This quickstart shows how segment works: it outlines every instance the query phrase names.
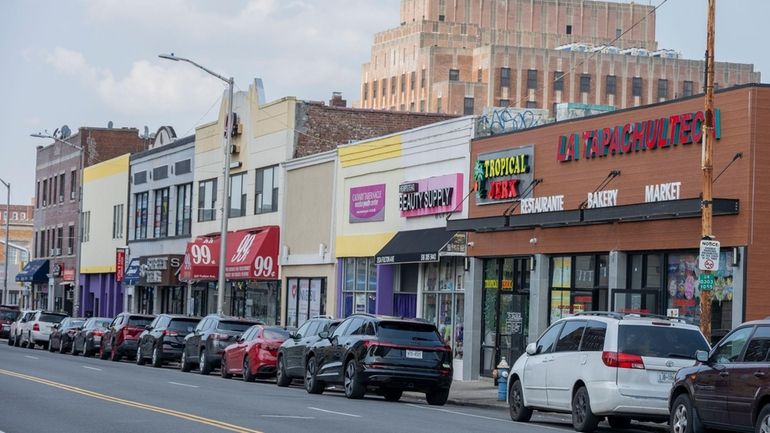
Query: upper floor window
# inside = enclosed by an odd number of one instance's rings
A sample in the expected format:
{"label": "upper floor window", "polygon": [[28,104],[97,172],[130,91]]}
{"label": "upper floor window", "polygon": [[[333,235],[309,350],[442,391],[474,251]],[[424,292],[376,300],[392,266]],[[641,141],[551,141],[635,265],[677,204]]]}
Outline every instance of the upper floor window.
{"label": "upper floor window", "polygon": [[229,214],[230,217],[240,217],[246,215],[246,193],[244,188],[245,172],[236,174],[230,176],[229,201],[230,205]]}
{"label": "upper floor window", "polygon": [[149,192],[145,192],[134,194],[135,200],[135,228],[134,239],[146,239],[147,237],[148,216],[149,196]]}
{"label": "upper floor window", "polygon": [[536,70],[531,69],[527,71],[527,89],[531,90],[535,90],[537,87],[537,81],[538,71]]}
{"label": "upper floor window", "polygon": [[169,206],[170,202],[170,193],[169,188],[154,190],[154,237],[157,238],[167,237],[168,235],[169,216],[170,212]]}
{"label": "upper floor window", "polygon": [[683,95],[684,97],[688,97],[693,95],[693,81],[684,81],[683,90]]}
{"label": "upper floor window", "polygon": [[633,77],[632,80],[632,96],[635,97],[641,97],[642,89],[642,78],[640,77]]}
{"label": "upper floor window", "polygon": [[460,79],[460,74],[458,69],[450,69],[449,72],[449,81],[459,81]]}
{"label": "upper floor window", "polygon": [[464,100],[464,115],[470,115],[474,114],[474,98],[470,97],[465,97]]}
{"label": "upper floor window", "polygon": [[136,172],[134,175],[134,185],[136,185],[143,184],[147,182],[147,172],[145,171],[139,171],[141,172]]}
{"label": "upper floor window", "polygon": [[608,75],[607,77],[606,75],[606,94],[609,95],[615,95],[616,93],[616,76],[612,75]]}
{"label": "upper floor window", "polygon": [[118,239],[123,238],[123,234],[124,206],[123,204],[113,205],[113,216],[112,239]]}
{"label": "upper floor window", "polygon": [[590,92],[591,75],[583,74],[580,78],[580,89],[581,93],[586,93]]}
{"label": "upper floor window", "polygon": [[165,165],[153,168],[153,180],[160,180],[168,178],[168,165]]}
{"label": "upper floor window", "polygon": [[509,68],[501,68],[500,81],[500,87],[506,88],[510,87],[511,69]]}
{"label": "upper floor window", "polygon": [[668,97],[668,80],[664,79],[658,79],[658,98],[661,99],[667,99]]}
{"label": "upper floor window", "polygon": [[278,166],[270,166],[272,167],[261,168],[256,170],[255,206],[255,213],[260,214],[278,211]]}
{"label": "upper floor window", "polygon": [[198,220],[199,222],[215,220],[216,216],[217,184],[217,178],[199,181],[198,206]]}
{"label": "upper floor window", "polygon": [[188,235],[191,233],[191,222],[192,200],[192,183],[187,183],[189,184],[178,185],[176,192],[177,205],[176,206],[176,216],[175,233],[177,236]]}
{"label": "upper floor window", "polygon": [[186,174],[191,172],[191,159],[187,159],[175,162],[174,173],[176,175],[181,175]]}
{"label": "upper floor window", "polygon": [[554,74],[554,91],[564,91],[564,75],[565,75],[563,71],[555,71]]}

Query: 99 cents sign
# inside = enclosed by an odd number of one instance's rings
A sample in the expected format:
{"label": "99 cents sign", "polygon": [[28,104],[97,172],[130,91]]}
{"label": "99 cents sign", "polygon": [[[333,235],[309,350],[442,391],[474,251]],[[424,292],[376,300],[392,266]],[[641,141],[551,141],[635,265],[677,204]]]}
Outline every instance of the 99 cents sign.
{"label": "99 cents sign", "polygon": [[201,245],[195,244],[191,246],[190,252],[192,256],[192,260],[194,264],[199,265],[201,264],[206,265],[213,263],[211,251],[208,245]]}

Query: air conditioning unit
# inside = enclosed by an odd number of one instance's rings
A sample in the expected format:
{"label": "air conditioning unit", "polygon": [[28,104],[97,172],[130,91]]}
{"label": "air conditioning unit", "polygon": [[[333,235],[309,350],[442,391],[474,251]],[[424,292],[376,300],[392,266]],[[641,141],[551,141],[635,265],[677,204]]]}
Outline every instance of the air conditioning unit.
{"label": "air conditioning unit", "polygon": [[239,154],[240,150],[240,146],[233,144],[232,144],[230,149],[230,153],[233,154]]}
{"label": "air conditioning unit", "polygon": [[56,256],[57,256],[61,255],[61,251],[60,248],[55,248],[54,251]]}
{"label": "air conditioning unit", "polygon": [[73,253],[73,249],[72,247],[68,247],[67,249],[67,253],[68,255],[72,255]]}
{"label": "air conditioning unit", "polygon": [[43,207],[47,206],[47,201],[44,199],[43,198],[42,205]]}
{"label": "air conditioning unit", "polygon": [[49,253],[49,257],[56,255],[54,254],[55,252],[55,248],[50,248]]}

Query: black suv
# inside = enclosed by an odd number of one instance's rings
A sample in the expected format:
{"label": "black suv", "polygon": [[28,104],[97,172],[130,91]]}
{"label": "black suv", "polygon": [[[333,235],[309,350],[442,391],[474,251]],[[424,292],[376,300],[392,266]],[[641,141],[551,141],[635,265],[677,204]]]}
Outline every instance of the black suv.
{"label": "black suv", "polygon": [[330,336],[326,331],[318,335],[322,338],[309,349],[305,363],[305,387],[308,393],[321,394],[327,384],[343,384],[346,397],[360,400],[370,388],[382,395],[389,401],[398,401],[404,390],[424,392],[428,403],[432,405],[444,405],[447,401],[452,380],[452,351],[441,339],[435,325],[421,320],[356,314],[343,321]]}
{"label": "black suv", "polygon": [[290,386],[292,379],[304,379],[305,373],[305,361],[309,348],[320,340],[319,333],[324,332],[331,334],[343,320],[339,319],[334,319],[327,317],[317,317],[307,321],[295,332],[290,334],[290,338],[285,341],[279,349],[277,361],[277,369],[276,373],[278,386],[283,387]]}
{"label": "black suv", "polygon": [[139,337],[136,359],[137,365],[144,365],[148,356],[151,360],[151,366],[156,367],[161,367],[165,361],[180,361],[184,346],[184,337],[192,332],[201,319],[197,317],[167,314],[160,314],[145,329]]}
{"label": "black suv", "polygon": [[179,368],[184,372],[190,371],[193,365],[197,363],[199,374],[208,375],[212,370],[220,366],[223,352],[226,347],[235,342],[241,334],[253,325],[262,324],[262,322],[231,317],[225,317],[213,314],[203,318],[197,325],[192,332],[184,338],[184,345]]}
{"label": "black suv", "polygon": [[671,431],[677,433],[698,433],[708,429],[722,429],[731,431],[760,432],[770,431],[770,319],[744,323],[724,337],[710,352],[700,351],[696,352],[697,365],[680,369],[676,374],[669,401]]}

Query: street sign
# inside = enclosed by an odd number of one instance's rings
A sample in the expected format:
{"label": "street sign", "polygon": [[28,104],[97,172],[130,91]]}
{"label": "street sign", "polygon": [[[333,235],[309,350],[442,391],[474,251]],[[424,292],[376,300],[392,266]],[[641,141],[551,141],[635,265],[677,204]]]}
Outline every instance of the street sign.
{"label": "street sign", "polygon": [[699,259],[699,269],[706,271],[714,271],[719,268],[720,246],[720,242],[713,240],[701,240],[700,244]]}
{"label": "street sign", "polygon": [[713,274],[709,274],[701,273],[699,277],[699,288],[703,291],[709,291],[713,290],[714,284],[715,279]]}

